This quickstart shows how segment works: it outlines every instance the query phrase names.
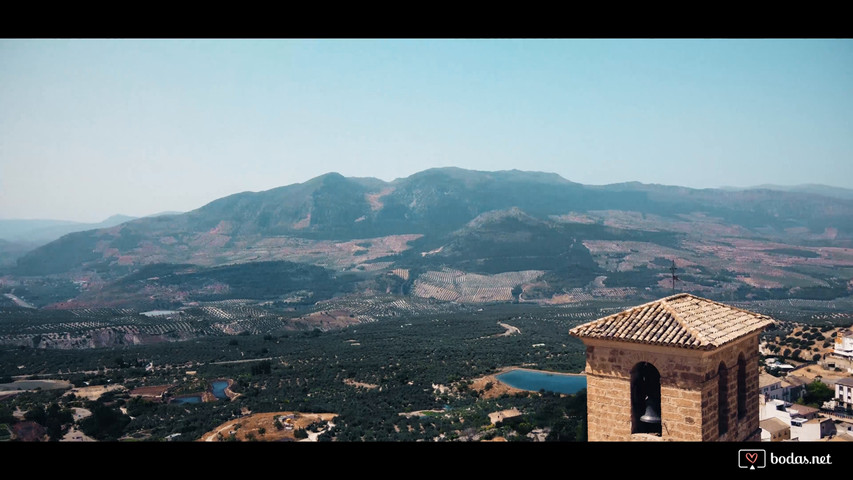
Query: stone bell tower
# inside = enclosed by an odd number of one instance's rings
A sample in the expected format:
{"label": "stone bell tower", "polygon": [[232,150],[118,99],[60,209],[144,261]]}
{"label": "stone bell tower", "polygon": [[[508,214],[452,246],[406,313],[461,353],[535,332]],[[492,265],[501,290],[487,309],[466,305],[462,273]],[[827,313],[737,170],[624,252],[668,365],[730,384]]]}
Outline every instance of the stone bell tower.
{"label": "stone bell tower", "polygon": [[759,414],[759,397],[758,336],[765,327],[773,323],[771,318],[688,294],[682,293],[629,309],[571,329],[570,334],[581,339],[586,346],[586,363],[588,411],[588,440],[593,441],[760,441]]}

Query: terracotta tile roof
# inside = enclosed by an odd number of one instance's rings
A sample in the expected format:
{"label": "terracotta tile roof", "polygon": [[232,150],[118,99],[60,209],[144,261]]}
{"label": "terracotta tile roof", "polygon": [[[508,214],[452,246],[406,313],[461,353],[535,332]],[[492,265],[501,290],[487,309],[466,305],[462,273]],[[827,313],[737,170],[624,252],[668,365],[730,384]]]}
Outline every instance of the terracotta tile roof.
{"label": "terracotta tile roof", "polygon": [[805,405],[796,404],[792,404],[786,408],[790,409],[788,410],[793,410],[797,412],[801,415],[808,415],[818,413],[819,409]]}
{"label": "terracotta tile roof", "polygon": [[846,433],[841,433],[829,438],[827,441],[838,441],[853,442],[853,437]]}
{"label": "terracotta tile roof", "polygon": [[847,377],[839,379],[834,383],[837,384],[841,384],[841,385],[853,387],[853,378]]}
{"label": "terracotta tile roof", "polygon": [[782,381],[782,385],[785,386],[796,387],[808,384],[814,380],[812,380],[792,374],[788,374]]}
{"label": "terracotta tile roof", "polygon": [[786,430],[790,431],[790,426],[783,421],[775,417],[772,417],[767,419],[760,421],[760,428],[766,430],[772,434],[783,432]]}
{"label": "terracotta tile roof", "polygon": [[771,317],[740,309],[689,294],[681,293],[623,311],[576,327],[570,330],[571,335],[581,338],[594,338],[657,345],[674,346],[693,349],[712,349],[773,324]]}
{"label": "terracotta tile roof", "polygon": [[782,379],[778,378],[766,373],[761,372],[759,376],[759,387],[761,388],[772,385],[776,383],[781,383]]}

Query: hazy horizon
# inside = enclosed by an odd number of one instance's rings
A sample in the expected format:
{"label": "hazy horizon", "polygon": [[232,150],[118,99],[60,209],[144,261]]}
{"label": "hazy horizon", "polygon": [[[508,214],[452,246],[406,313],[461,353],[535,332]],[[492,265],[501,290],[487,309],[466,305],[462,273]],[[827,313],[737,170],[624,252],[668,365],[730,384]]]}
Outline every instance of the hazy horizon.
{"label": "hazy horizon", "polygon": [[99,222],[115,214],[144,216],[164,211],[190,211],[223,196],[299,183],[333,171],[349,177],[375,177],[389,182],[429,168],[450,166],[481,171],[510,170],[553,172],[573,182],[600,185],[633,181],[698,188],[817,184],[853,189],[853,40],[564,40],[0,40],[0,219],[31,218]]}
{"label": "hazy horizon", "polygon": [[[145,213],[138,215],[127,215],[122,212],[118,212],[111,214],[106,217],[93,220],[71,220],[63,218],[22,218],[0,217],[0,221],[13,220],[39,220],[58,221],[86,223],[100,223],[114,217],[120,217],[125,216],[133,218],[151,217],[155,216],[164,215],[182,214],[196,209],[225,196],[242,193],[251,192],[257,193],[265,190],[243,190],[245,191],[235,192],[211,199],[195,208],[184,211],[177,211],[171,210],[149,213]],[[724,185],[717,187],[698,187],[703,188],[734,189],[736,190],[743,189],[758,189],[768,187],[800,187],[823,186],[831,188],[838,188],[853,191],[852,189],[821,184],[805,184],[787,185],[768,184],[743,186],[744,187]],[[632,181],[603,184],[584,184],[590,186],[600,186],[613,185],[617,183],[629,183]],[[684,185],[667,184],[666,186],[682,186]],[[639,182],[649,185],[654,183]],[[556,173],[554,172],[540,172],[543,173]],[[339,173],[337,172],[325,172],[328,173]],[[397,179],[387,180],[390,182]],[[354,178],[357,176],[353,176],[349,178]],[[296,182],[296,184],[305,182]],[[279,187],[270,187],[274,189]],[[283,186],[294,185],[288,184]]]}

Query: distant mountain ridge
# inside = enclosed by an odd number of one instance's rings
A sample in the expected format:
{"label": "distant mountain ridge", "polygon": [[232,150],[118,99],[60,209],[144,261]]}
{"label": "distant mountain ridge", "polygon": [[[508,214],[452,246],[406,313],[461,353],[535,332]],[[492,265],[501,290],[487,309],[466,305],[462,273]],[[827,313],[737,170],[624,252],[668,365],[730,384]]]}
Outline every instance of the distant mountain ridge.
{"label": "distant mountain ridge", "polygon": [[11,219],[7,220],[0,219],[0,238],[9,241],[18,241],[34,243],[51,241],[69,233],[111,227],[138,218],[124,215],[113,215],[101,222],[91,223],[57,220],[40,219],[26,220]]}
{"label": "distant mountain ridge", "polygon": [[[107,228],[129,221],[134,220],[141,217],[115,214],[100,222],[92,223],[64,220],[42,219],[0,219],[0,239],[12,242],[37,243],[47,243],[69,233],[88,230]],[[177,211],[165,211],[143,217],[148,218],[170,215],[178,215],[182,213]]]}
{"label": "distant mountain ridge", "polygon": [[786,192],[794,192],[811,194],[843,199],[853,200],[853,189],[829,186],[820,184],[805,184],[789,186],[776,185],[772,184],[764,184],[751,187],[720,187],[724,190],[768,190]]}
{"label": "distant mountain ridge", "polygon": [[[14,265],[15,261],[29,251],[59,238],[69,233],[110,227],[139,218],[131,216],[117,214],[109,217],[101,222],[90,223],[62,220],[40,219],[0,219],[0,268]],[[182,212],[168,211],[146,216],[151,217],[180,214]]]}
{"label": "distant mountain ridge", "polygon": [[[217,199],[191,212],[132,220],[111,227],[68,234],[21,257],[12,273],[18,276],[62,275],[89,279],[95,271],[101,282],[109,282],[153,264],[191,264],[206,268],[257,262],[297,262],[355,274],[367,282],[393,267],[412,272],[402,286],[382,282],[365,286],[404,292],[419,273],[447,268],[486,275],[512,271],[547,271],[535,288],[561,296],[566,289],[622,285],[656,288],[669,258],[684,259],[696,275],[696,288],[753,285],[782,285],[772,276],[787,275],[800,279],[791,284],[818,288],[835,288],[830,269],[853,261],[842,249],[853,247],[853,200],[802,192],[784,192],[765,189],[744,190],[704,189],[632,183],[598,186],[581,185],[551,173],[512,171],[484,172],[450,167],[430,169],[389,182],[373,178],[349,178],[333,172],[303,182],[259,192],[244,192]],[[738,251],[757,248],[755,241],[768,245],[768,262],[806,262],[796,273],[784,274],[781,264],[759,281],[748,264],[732,264]],[[718,264],[723,251],[733,259]],[[703,252],[716,252],[705,258]]]}

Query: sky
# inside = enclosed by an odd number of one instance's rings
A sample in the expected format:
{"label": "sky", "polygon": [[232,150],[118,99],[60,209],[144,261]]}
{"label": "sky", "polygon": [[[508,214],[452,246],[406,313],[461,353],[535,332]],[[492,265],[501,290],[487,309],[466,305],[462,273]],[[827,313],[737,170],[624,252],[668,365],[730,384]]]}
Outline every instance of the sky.
{"label": "sky", "polygon": [[631,181],[702,188],[732,186],[822,184],[853,189],[853,40],[845,39],[301,39],[158,39],[0,39],[0,219],[56,219],[96,222],[115,214],[142,216],[165,211],[190,211],[226,195],[299,183],[329,172],[391,180],[434,167],[452,166],[487,171],[515,169],[554,172],[574,182],[598,185]]}

